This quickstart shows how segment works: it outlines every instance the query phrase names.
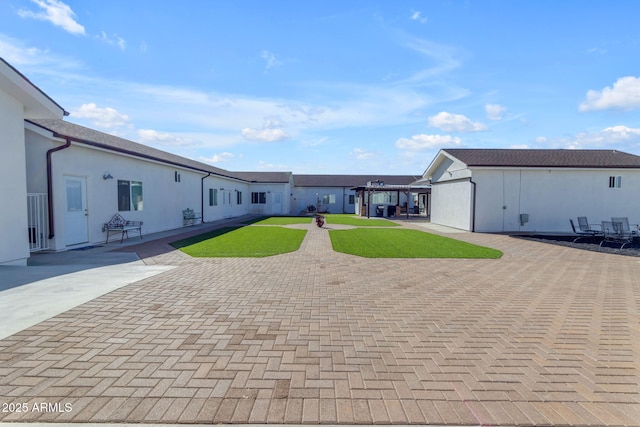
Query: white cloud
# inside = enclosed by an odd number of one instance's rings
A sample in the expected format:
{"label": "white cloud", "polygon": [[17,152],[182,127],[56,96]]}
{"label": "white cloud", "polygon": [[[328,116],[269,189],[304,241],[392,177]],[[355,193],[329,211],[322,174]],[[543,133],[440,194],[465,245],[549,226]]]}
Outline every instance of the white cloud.
{"label": "white cloud", "polygon": [[266,70],[268,70],[272,68],[277,67],[282,65],[282,62],[278,60],[274,54],[267,50],[263,50],[261,54],[261,56],[266,62]]}
{"label": "white cloud", "polygon": [[587,92],[586,99],[579,107],[579,111],[584,112],[588,111],[613,109],[624,110],[631,110],[640,108],[640,78],[631,76],[627,76],[618,79],[613,85],[613,87],[605,87],[602,91],[590,90]]}
{"label": "white cloud", "polygon": [[221,152],[223,153],[216,154],[209,158],[202,156],[201,155],[200,160],[209,163],[217,163],[226,162],[231,160],[236,156],[232,153],[228,152]]}
{"label": "white cloud", "polygon": [[84,27],[74,20],[76,15],[70,7],[62,2],[57,0],[31,0],[43,10],[36,12],[30,10],[22,9],[18,10],[18,14],[23,18],[30,18],[52,22],[53,25],[60,27],[71,34],[85,35],[85,31]]}
{"label": "white cloud", "polygon": [[137,134],[141,143],[148,144],[160,145],[165,146],[188,146],[192,145],[192,141],[187,138],[181,137],[165,132],[159,132],[155,130],[149,129],[138,129]]}
{"label": "white cloud", "polygon": [[423,24],[429,21],[427,17],[422,15],[422,12],[418,11],[412,11],[411,18],[411,20],[416,21],[422,24]]}
{"label": "white cloud", "polygon": [[503,116],[506,111],[506,108],[500,105],[496,104],[487,104],[485,107],[486,114],[488,119],[490,120],[497,121],[502,120]]}
{"label": "white cloud", "polygon": [[[413,85],[417,84],[422,85],[428,84],[430,86],[434,85],[433,77],[442,76],[460,67],[461,63],[459,58],[462,54],[459,48],[454,47],[438,43],[428,40],[409,36],[405,36],[400,42],[406,47],[430,59],[434,64],[433,66],[416,72],[407,78],[396,82],[396,84],[409,84]],[[451,91],[466,97],[468,90],[460,88],[450,83],[438,83]]]}
{"label": "white cloud", "polygon": [[548,147],[558,148],[559,147],[571,149],[613,149],[631,152],[637,152],[640,147],[640,128],[632,128],[622,125],[608,127],[598,131],[580,132],[574,135],[566,137],[550,138],[540,137],[535,139],[535,142]]}
{"label": "white cloud", "polygon": [[434,116],[428,118],[428,124],[447,132],[472,132],[483,131],[487,129],[486,125],[480,122],[473,122],[464,115],[454,114],[446,112],[441,112]]}
{"label": "white cloud", "polygon": [[461,140],[457,137],[453,137],[449,135],[435,135],[419,134],[411,137],[411,139],[403,138],[398,139],[395,143],[395,146],[400,149],[414,151],[418,151],[449,146],[449,147],[461,145]]}
{"label": "white cloud", "polygon": [[126,48],[126,41],[121,37],[116,34],[110,37],[103,31],[102,31],[100,35],[95,37],[105,43],[111,45],[113,45],[118,46],[123,52]]}
{"label": "white cloud", "polygon": [[286,123],[284,121],[277,117],[271,117],[269,118],[265,118],[264,125],[263,123],[263,128],[268,129],[274,129],[286,127]]}
{"label": "white cloud", "polygon": [[246,128],[242,129],[242,134],[245,139],[250,140],[258,141],[275,142],[287,139],[290,137],[284,130],[280,129],[286,126],[285,122],[275,115],[264,119],[262,129]]}
{"label": "white cloud", "polygon": [[621,125],[610,127],[603,129],[602,133],[606,136],[610,137],[615,141],[622,141],[636,139],[640,138],[640,128],[631,128]]}
{"label": "white cloud", "polygon": [[354,148],[349,154],[349,156],[356,159],[357,160],[364,160],[371,159],[375,157],[375,153],[370,151],[367,151],[363,149],[359,148]]}
{"label": "white cloud", "polygon": [[80,108],[71,112],[71,116],[75,118],[81,118],[90,120],[96,126],[104,128],[113,128],[126,125],[131,120],[128,116],[120,113],[116,110],[110,107],[100,108],[94,103],[80,105]]}
{"label": "white cloud", "polygon": [[257,166],[256,167],[257,170],[274,170],[278,171],[287,170],[291,169],[287,165],[270,163],[263,161],[259,161]]}
{"label": "white cloud", "polygon": [[263,129],[243,128],[242,133],[243,137],[248,140],[258,141],[275,142],[287,139],[290,137],[286,132],[281,129]]}

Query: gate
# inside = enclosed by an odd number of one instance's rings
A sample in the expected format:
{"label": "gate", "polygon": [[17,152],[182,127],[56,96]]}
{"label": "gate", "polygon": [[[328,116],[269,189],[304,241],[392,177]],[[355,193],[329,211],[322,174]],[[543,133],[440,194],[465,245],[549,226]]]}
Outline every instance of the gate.
{"label": "gate", "polygon": [[28,193],[27,196],[28,220],[28,234],[30,251],[33,252],[49,249],[48,231],[47,202],[47,194],[41,193]]}

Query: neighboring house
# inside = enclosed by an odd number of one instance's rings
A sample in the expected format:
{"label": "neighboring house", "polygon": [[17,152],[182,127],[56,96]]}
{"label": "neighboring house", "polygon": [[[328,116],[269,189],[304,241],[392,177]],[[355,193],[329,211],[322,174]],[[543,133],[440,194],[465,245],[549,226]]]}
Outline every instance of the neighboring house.
{"label": "neighboring house", "polygon": [[[407,185],[415,181],[416,176],[378,175],[327,175],[293,174],[292,213],[296,214],[306,210],[310,205],[323,212],[357,214],[358,194],[356,188],[365,185],[369,182],[382,182],[389,184]],[[402,204],[407,200],[402,194],[398,203],[397,195],[394,190],[391,194],[386,194],[388,201],[392,199],[394,204]],[[382,194],[378,197],[385,198]]]}
{"label": "neighboring house", "polygon": [[0,158],[0,194],[2,198],[2,204],[0,208],[0,265],[25,265],[30,252],[30,244],[35,238],[30,232],[32,225],[27,206],[27,182],[24,119],[60,119],[68,113],[15,69],[0,58],[0,141],[2,154]]}
{"label": "neighboring house", "polygon": [[457,149],[442,149],[424,172],[423,180],[430,180],[432,186],[431,201],[431,222],[461,229],[482,232],[570,232],[569,219],[574,219],[578,216],[587,216],[590,222],[595,223],[615,217],[628,217],[634,223],[640,222],[640,156],[613,150]]}

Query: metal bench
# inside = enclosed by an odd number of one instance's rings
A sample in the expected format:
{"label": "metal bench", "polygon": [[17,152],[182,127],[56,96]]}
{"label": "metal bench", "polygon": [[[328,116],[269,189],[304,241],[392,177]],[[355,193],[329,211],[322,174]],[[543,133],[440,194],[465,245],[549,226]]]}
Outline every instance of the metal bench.
{"label": "metal bench", "polygon": [[182,210],[183,214],[183,226],[189,225],[193,225],[201,221],[202,217],[200,213],[195,213],[193,209],[189,209]]}
{"label": "metal bench", "polygon": [[105,243],[108,243],[110,235],[114,233],[121,233],[121,244],[126,236],[128,239],[128,232],[133,231],[139,233],[141,239],[142,239],[141,228],[144,222],[140,221],[133,221],[125,220],[121,215],[116,213],[108,222],[103,225],[102,231],[107,233],[107,238]]}

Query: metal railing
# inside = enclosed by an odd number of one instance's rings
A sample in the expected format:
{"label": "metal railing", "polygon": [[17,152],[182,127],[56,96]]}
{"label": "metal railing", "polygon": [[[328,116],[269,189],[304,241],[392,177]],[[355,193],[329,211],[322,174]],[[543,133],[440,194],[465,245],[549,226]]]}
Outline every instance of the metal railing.
{"label": "metal railing", "polygon": [[28,193],[27,196],[28,220],[28,235],[30,251],[33,252],[49,249],[47,206],[47,194],[43,193]]}

